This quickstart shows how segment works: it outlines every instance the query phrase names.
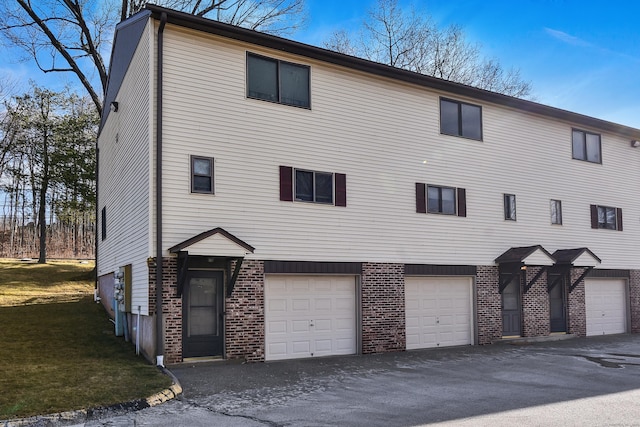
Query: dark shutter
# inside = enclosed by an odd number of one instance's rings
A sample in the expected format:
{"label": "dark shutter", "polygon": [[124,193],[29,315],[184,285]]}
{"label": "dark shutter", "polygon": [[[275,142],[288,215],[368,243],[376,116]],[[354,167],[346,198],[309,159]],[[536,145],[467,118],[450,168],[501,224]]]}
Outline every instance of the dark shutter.
{"label": "dark shutter", "polygon": [[347,203],[346,198],[346,175],[337,173],[335,175],[335,206],[346,207]]}
{"label": "dark shutter", "polygon": [[458,211],[457,213],[459,217],[466,217],[467,215],[466,204],[466,190],[463,188],[457,188],[457,197]]}
{"label": "dark shutter", "polygon": [[598,228],[598,210],[597,205],[590,205],[591,213],[591,228],[596,229]]}
{"label": "dark shutter", "polygon": [[617,222],[616,220],[617,230],[619,231],[623,231],[622,211],[622,209],[620,208],[616,208],[616,212]]}
{"label": "dark shutter", "polygon": [[293,169],[294,168],[285,166],[280,166],[280,201],[293,201],[293,187],[292,183]]}
{"label": "dark shutter", "polygon": [[416,213],[426,213],[426,185],[423,183],[416,183]]}

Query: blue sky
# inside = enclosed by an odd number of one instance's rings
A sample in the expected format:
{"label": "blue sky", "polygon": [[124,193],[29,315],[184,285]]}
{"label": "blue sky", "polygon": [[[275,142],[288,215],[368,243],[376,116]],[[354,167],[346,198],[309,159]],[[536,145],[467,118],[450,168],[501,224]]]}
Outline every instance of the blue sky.
{"label": "blue sky", "polygon": [[[440,25],[458,24],[462,26],[471,41],[481,43],[485,55],[498,58],[505,68],[514,67],[520,68],[523,78],[532,82],[537,102],[630,126],[640,128],[640,2],[636,0],[513,0],[509,1],[499,0],[413,0],[416,9],[427,11]],[[343,0],[309,0],[309,26],[294,37],[300,41],[312,44],[320,44],[334,31],[341,28],[351,29],[359,26],[373,1]],[[399,0],[401,5],[410,5],[410,1]]]}
{"label": "blue sky", "polygon": [[[640,128],[640,2],[636,0],[483,0],[413,0],[416,8],[430,14],[440,25],[458,24],[464,27],[470,41],[482,44],[484,55],[498,58],[505,68],[514,67],[520,68],[523,78],[532,82],[534,96],[537,102],[630,126]],[[290,38],[310,44],[321,45],[334,30],[358,28],[374,0],[307,0],[309,18],[306,27]],[[15,63],[15,52],[5,49],[0,58],[0,73],[8,73],[24,84],[30,77],[40,84],[59,87],[65,83],[78,84],[71,74],[45,77],[29,63]],[[411,1],[399,0],[401,5],[408,6]]]}

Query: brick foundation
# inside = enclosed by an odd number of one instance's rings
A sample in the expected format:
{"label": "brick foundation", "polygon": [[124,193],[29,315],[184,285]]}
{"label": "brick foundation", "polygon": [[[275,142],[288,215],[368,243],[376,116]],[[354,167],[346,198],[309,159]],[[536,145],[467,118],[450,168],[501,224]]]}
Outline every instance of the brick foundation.
{"label": "brick foundation", "polygon": [[[182,297],[178,296],[177,287],[177,258],[163,258],[162,312],[163,316],[164,332],[164,360],[166,364],[178,363],[182,361]],[[149,312],[156,314],[156,259],[154,258],[149,260],[148,264],[149,272]]]}
{"label": "brick foundation", "polygon": [[396,351],[402,351],[406,349],[406,331],[404,281],[404,264],[369,263],[363,263],[361,280],[362,308],[362,354]]}
{"label": "brick foundation", "polygon": [[[402,351],[406,348],[405,293],[404,264],[363,263],[361,279],[362,354]],[[230,359],[243,359],[253,362],[265,360],[264,261],[244,260],[231,297],[225,297],[225,341],[226,357]],[[498,291],[499,271],[498,266],[478,266],[475,280],[476,306],[477,344],[488,344],[502,337],[502,319],[501,296]],[[165,364],[182,362],[182,298],[177,296],[177,258],[163,258],[163,307]],[[523,337],[548,336],[550,331],[549,295],[547,291],[547,274],[542,274],[528,291],[522,294]],[[584,279],[569,293],[570,284],[582,274],[584,269],[575,267],[570,274],[570,282],[566,284],[568,333],[586,336],[585,290]],[[629,285],[631,332],[640,334],[640,270],[630,270]],[[155,259],[149,259],[149,292],[150,314],[155,316]],[[538,267],[529,267],[526,272],[526,282],[531,281],[538,271]]]}
{"label": "brick foundation", "polygon": [[[568,305],[567,309],[568,323],[568,332],[580,336],[586,336],[586,319],[585,296],[585,289],[584,278],[568,295]],[[584,270],[581,268],[575,268],[571,270],[569,282],[567,285],[567,293],[571,285],[571,284],[581,276]]]}
{"label": "brick foundation", "polygon": [[493,341],[502,338],[502,320],[501,297],[498,291],[499,270],[497,266],[478,266],[476,278],[476,296],[477,308],[476,313],[478,336],[478,344],[489,344]]}
{"label": "brick foundation", "polygon": [[225,298],[226,324],[225,342],[227,358],[231,359],[244,358],[248,361],[264,361],[265,353],[265,328],[264,305],[264,261],[244,260],[231,297]]}
{"label": "brick foundation", "polygon": [[[547,289],[547,275],[543,273],[536,281],[527,292],[522,294],[523,337],[549,336],[550,332],[550,320],[549,297]],[[525,286],[534,279],[536,275],[541,269],[541,267],[529,267],[526,271],[526,276]]]}
{"label": "brick foundation", "polygon": [[640,270],[630,270],[629,287],[630,307],[631,325],[631,333],[640,333]]}

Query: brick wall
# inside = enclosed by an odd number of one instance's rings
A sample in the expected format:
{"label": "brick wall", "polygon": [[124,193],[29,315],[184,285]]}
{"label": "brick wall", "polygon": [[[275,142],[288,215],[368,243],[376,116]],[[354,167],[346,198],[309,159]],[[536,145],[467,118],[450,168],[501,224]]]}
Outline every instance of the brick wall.
{"label": "brick wall", "polygon": [[225,298],[226,326],[225,342],[226,346],[226,356],[231,359],[244,358],[249,361],[264,361],[265,341],[264,292],[264,262],[255,260],[244,260],[231,297]]}
{"label": "brick wall", "polygon": [[[523,337],[549,336],[550,332],[550,324],[549,295],[547,289],[547,274],[543,273],[536,281],[527,292],[522,294]],[[524,287],[535,278],[541,267],[528,267],[526,271]]]}
{"label": "brick wall", "polygon": [[477,266],[476,289],[478,344],[489,344],[493,341],[502,337],[502,321],[501,296],[498,291],[499,275],[499,271],[497,266]]}
{"label": "brick wall", "polygon": [[631,333],[640,333],[640,270],[630,270],[629,290],[630,302],[631,310],[630,308],[631,320]]}
{"label": "brick wall", "polygon": [[362,302],[362,354],[396,351],[402,351],[406,349],[406,329],[404,283],[404,264],[368,263],[363,263],[361,280]]}
{"label": "brick wall", "polygon": [[[568,332],[580,336],[586,336],[586,320],[585,297],[585,291],[584,278],[568,295],[568,305],[567,309],[568,323]],[[572,283],[580,277],[584,270],[583,268],[574,268],[571,270],[569,283],[567,283],[567,290],[568,292]]]}
{"label": "brick wall", "polygon": [[[171,258],[163,258],[163,263],[162,306],[164,330],[164,360],[165,364],[178,363],[182,361],[182,297],[178,296],[177,287],[177,258],[173,257]],[[153,258],[148,261],[149,275],[149,312],[156,315],[156,260]]]}

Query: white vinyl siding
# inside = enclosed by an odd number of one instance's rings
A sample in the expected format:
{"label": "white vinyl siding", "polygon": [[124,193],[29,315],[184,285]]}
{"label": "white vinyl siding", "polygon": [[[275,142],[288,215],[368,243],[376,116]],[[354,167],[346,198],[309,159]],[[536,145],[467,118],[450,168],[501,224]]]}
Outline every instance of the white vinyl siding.
{"label": "white vinyl siding", "polygon": [[[640,188],[640,174],[628,174],[627,170],[640,170],[640,158],[625,138],[602,133],[602,165],[572,160],[572,124],[541,117],[471,99],[459,99],[482,107],[483,141],[440,135],[439,98],[460,98],[320,62],[168,25],[165,33],[164,166],[164,249],[218,225],[257,248],[251,258],[320,261],[356,261],[488,265],[509,247],[539,244],[550,250],[587,246],[603,260],[602,268],[640,268],[640,258],[635,256],[640,223],[629,221],[622,233],[600,233],[590,228],[589,203],[622,207],[632,217],[640,214],[640,198],[628,197]],[[246,98],[246,51],[310,66],[312,111]],[[348,175],[348,206],[343,210],[320,204],[279,202],[279,165],[292,165],[305,170],[339,171]],[[446,215],[415,215],[415,182],[436,182],[466,189],[468,217],[452,226],[454,218]],[[216,198],[195,197],[189,193],[189,153],[215,158]],[[553,189],[553,197],[563,201],[563,228],[549,224],[549,189]],[[518,194],[518,222],[504,221],[502,194]]]}
{"label": "white vinyl siding", "polygon": [[274,360],[350,354],[356,353],[356,309],[355,276],[267,276],[265,284],[265,360]]}
{"label": "white vinyl siding", "polygon": [[473,345],[473,334],[472,279],[467,277],[407,277],[405,281],[406,319],[406,349],[413,349],[465,345]]}
{"label": "white vinyl siding", "polygon": [[623,333],[627,331],[627,305],[626,281],[622,279],[592,279],[585,279],[586,332],[587,336],[601,335]]}
{"label": "white vinyl siding", "polygon": [[119,104],[119,111],[110,113],[99,137],[98,143],[100,155],[98,207],[106,207],[107,218],[106,239],[98,241],[98,276],[115,272],[121,267],[128,264],[132,264],[132,312],[137,313],[139,306],[141,314],[148,315],[148,290],[149,286],[147,260],[150,255],[150,237],[149,232],[150,214],[150,171],[149,167],[151,83],[149,79],[151,50],[149,41],[152,36],[152,29],[147,25],[116,99]]}

